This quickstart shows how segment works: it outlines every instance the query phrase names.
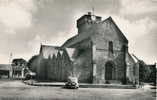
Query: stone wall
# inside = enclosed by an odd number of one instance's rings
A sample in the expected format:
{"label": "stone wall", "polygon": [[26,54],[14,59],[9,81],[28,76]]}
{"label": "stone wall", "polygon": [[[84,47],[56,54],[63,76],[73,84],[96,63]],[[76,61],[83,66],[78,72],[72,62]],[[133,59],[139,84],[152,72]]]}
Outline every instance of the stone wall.
{"label": "stone wall", "polygon": [[129,53],[127,53],[126,57],[127,71],[127,75],[128,81],[133,82],[131,83],[135,83],[136,79],[137,72],[136,74],[136,72],[137,68],[135,67],[137,67],[135,62]]}
{"label": "stone wall", "polygon": [[75,59],[73,63],[75,64],[73,65],[74,67],[73,71],[75,76],[78,77],[79,82],[86,83],[92,83],[92,71],[93,73],[92,68],[92,53],[91,49],[92,50],[91,46],[91,42],[89,39],[82,41],[79,43],[78,43],[74,46],[73,46],[76,50],[77,54],[74,59]]}
{"label": "stone wall", "polygon": [[[125,46],[127,47],[127,42],[123,42],[125,41],[121,38],[120,37],[118,32],[115,28],[113,24],[114,23],[107,22],[106,23],[102,23],[96,24],[92,27],[95,28],[92,30],[96,30],[94,36],[93,34],[91,38],[93,42],[93,58],[94,62],[96,65],[96,73],[94,82],[97,83],[104,83],[105,81],[105,65],[108,61],[112,61],[114,63],[115,71],[115,80],[117,80],[119,81],[126,77],[126,70],[125,55],[125,51],[122,50],[124,45]],[[110,57],[109,54],[109,41],[112,41],[113,43],[113,53]]]}

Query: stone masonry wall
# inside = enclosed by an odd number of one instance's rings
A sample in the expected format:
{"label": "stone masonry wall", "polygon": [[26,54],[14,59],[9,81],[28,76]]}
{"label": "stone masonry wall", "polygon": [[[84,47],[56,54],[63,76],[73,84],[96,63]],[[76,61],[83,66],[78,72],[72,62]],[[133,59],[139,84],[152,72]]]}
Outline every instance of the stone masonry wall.
{"label": "stone masonry wall", "polygon": [[[95,83],[104,83],[105,81],[105,66],[106,62],[111,61],[115,64],[115,73],[116,80],[120,80],[125,77],[125,59],[125,52],[122,51],[122,49],[123,45],[127,45],[128,44],[124,43],[115,29],[115,27],[109,22],[105,22],[107,23],[101,23],[93,25],[94,30],[96,30],[94,35],[92,35],[92,39],[94,46],[95,50],[93,50],[93,59],[96,65],[96,76]],[[113,54],[110,58],[108,55],[109,55],[108,47],[109,41],[112,41],[113,43]]]}
{"label": "stone masonry wall", "polygon": [[76,77],[78,77],[79,82],[86,83],[92,83],[92,54],[90,40],[86,39],[88,40],[83,41],[79,43],[74,46],[77,50],[77,56],[73,59],[75,59],[73,63],[74,63],[74,70],[73,70]]}

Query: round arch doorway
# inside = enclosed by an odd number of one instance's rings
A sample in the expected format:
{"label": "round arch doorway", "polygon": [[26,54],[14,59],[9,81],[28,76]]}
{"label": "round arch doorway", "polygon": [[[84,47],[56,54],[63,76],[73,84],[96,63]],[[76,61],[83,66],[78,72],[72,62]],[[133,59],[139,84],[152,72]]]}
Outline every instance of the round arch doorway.
{"label": "round arch doorway", "polygon": [[105,80],[114,80],[115,78],[115,66],[114,62],[110,61],[108,61],[107,63],[106,61],[105,68]]}

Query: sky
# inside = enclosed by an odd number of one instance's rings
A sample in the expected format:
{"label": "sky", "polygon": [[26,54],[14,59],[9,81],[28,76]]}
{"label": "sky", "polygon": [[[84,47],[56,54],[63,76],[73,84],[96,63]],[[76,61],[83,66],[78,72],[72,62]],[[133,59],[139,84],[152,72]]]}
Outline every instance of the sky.
{"label": "sky", "polygon": [[12,52],[12,58],[23,58],[28,60],[34,55],[38,54],[40,47],[41,43],[49,45],[58,46],[62,45],[66,40],[73,36],[77,34],[76,21],[78,18],[90,11],[94,8],[94,14],[103,17],[103,19],[108,18],[110,15],[129,41],[129,52],[134,54],[140,59],[144,60],[148,64],[154,64],[157,60],[157,4],[157,0],[0,0],[0,63],[3,64],[9,63],[10,55]]}

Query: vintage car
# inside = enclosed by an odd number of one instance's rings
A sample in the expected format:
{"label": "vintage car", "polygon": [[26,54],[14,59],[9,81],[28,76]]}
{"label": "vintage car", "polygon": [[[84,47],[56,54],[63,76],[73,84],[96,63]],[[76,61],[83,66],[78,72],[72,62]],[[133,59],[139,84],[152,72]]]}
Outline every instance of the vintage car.
{"label": "vintage car", "polygon": [[36,75],[36,73],[34,72],[29,71],[29,73],[28,71],[25,75],[25,80],[27,80],[34,79]]}
{"label": "vintage car", "polygon": [[69,77],[66,83],[65,84],[65,88],[74,89],[78,89],[79,88],[78,79],[77,77]]}

